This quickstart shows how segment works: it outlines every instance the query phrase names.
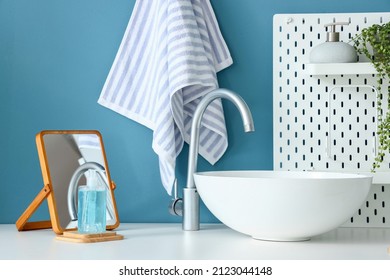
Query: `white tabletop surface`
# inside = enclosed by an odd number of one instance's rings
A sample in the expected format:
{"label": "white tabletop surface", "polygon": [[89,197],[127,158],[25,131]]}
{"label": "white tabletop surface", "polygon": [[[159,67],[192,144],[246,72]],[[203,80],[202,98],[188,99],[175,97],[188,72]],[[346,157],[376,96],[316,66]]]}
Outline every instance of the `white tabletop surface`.
{"label": "white tabletop surface", "polygon": [[256,240],[232,230],[221,224],[211,224],[201,225],[201,230],[196,232],[183,232],[180,224],[139,224],[123,223],[115,231],[124,236],[124,240],[95,243],[74,243],[56,240],[53,230],[42,230],[18,232],[15,225],[0,224],[0,259],[5,260],[44,260],[48,259],[61,260],[87,259],[92,260],[100,259],[109,260],[150,260],[154,259],[167,260],[267,260],[329,260],[360,260],[390,260],[388,249],[390,245],[390,229],[370,228],[340,228],[303,242],[273,242]]}

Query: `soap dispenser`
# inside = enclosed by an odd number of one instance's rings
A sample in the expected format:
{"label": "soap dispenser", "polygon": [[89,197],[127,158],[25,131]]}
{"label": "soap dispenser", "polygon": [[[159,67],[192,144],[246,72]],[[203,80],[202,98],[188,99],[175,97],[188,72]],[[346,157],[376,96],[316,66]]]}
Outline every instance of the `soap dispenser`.
{"label": "soap dispenser", "polygon": [[310,54],[310,63],[349,63],[357,61],[357,53],[354,47],[344,42],[339,42],[339,32],[336,32],[336,25],[349,25],[349,22],[336,22],[323,25],[326,27],[330,27],[330,32],[328,29],[327,36],[327,41],[313,48]]}
{"label": "soap dispenser", "polygon": [[80,186],[78,190],[78,233],[102,233],[106,231],[106,190],[105,185],[101,184],[96,171],[91,169],[86,172],[87,181],[85,186]]}

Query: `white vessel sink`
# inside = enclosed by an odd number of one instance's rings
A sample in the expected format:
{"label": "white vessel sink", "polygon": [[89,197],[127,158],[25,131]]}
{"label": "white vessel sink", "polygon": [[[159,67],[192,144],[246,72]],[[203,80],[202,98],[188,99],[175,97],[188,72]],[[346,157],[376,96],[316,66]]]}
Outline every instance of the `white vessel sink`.
{"label": "white vessel sink", "polygon": [[331,230],[341,225],[354,215],[354,214],[364,202],[371,187],[372,177],[364,175],[339,173],[286,171],[218,171],[194,173],[194,180],[200,196],[210,211],[223,223],[234,230],[251,236],[256,239],[279,241],[302,241]]}

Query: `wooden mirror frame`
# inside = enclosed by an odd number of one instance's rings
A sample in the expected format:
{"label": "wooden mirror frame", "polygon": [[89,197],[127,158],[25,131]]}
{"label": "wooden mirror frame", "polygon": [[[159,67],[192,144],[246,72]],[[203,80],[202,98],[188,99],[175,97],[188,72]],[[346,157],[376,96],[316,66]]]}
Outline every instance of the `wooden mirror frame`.
{"label": "wooden mirror frame", "polygon": [[[64,135],[79,134],[92,134],[97,135],[100,141],[107,179],[110,184],[110,189],[115,218],[116,219],[115,224],[107,225],[107,230],[111,230],[117,228],[120,224],[114,193],[116,186],[114,182],[111,179],[103,143],[102,137],[99,131],[95,130],[44,130],[36,135],[36,142],[39,158],[44,183],[43,187],[38,194],[16,222],[16,226],[19,231],[21,231],[52,228],[56,234],[61,234],[65,231],[75,230],[75,228],[67,229],[69,228],[64,229],[60,224],[56,200],[50,173],[50,169],[44,143],[44,135],[54,134],[56,135],[60,134]],[[28,222],[28,220],[45,199],[47,199],[50,216],[50,221],[44,221]]]}

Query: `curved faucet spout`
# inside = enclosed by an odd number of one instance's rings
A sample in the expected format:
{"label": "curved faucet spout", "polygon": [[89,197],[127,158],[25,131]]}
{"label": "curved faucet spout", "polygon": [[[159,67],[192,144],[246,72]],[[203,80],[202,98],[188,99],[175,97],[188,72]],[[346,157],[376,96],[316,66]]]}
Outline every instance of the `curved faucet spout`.
{"label": "curved faucet spout", "polygon": [[209,104],[216,99],[221,98],[229,100],[236,106],[241,115],[245,132],[249,132],[254,131],[254,125],[252,116],[249,108],[243,99],[232,91],[225,89],[217,89],[205,95],[199,103],[194,113],[192,122],[188,164],[187,179],[187,184],[183,191],[183,203],[184,207],[183,214],[183,230],[199,230],[199,197],[194,183],[193,174],[196,172],[199,147],[199,136],[201,121],[204,113]]}
{"label": "curved faucet spout", "polygon": [[254,131],[254,124],[252,116],[249,108],[243,99],[232,91],[226,89],[217,89],[205,95],[198,105],[194,113],[191,130],[191,135],[189,151],[189,155],[187,177],[187,188],[195,188],[193,177],[193,173],[197,172],[196,171],[199,146],[199,134],[201,122],[204,113],[209,104],[216,99],[223,98],[229,100],[236,106],[239,111],[241,115],[245,132],[250,132]]}

